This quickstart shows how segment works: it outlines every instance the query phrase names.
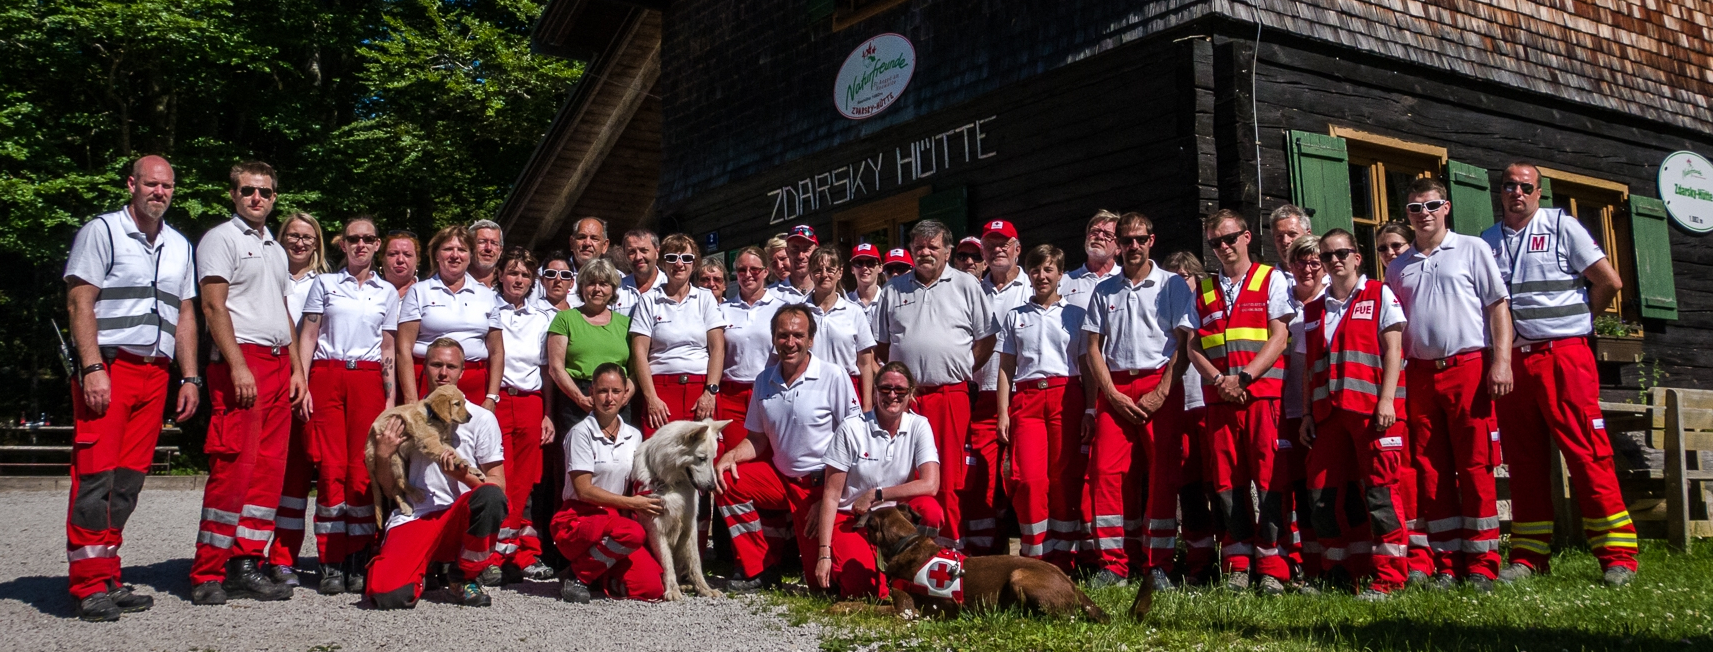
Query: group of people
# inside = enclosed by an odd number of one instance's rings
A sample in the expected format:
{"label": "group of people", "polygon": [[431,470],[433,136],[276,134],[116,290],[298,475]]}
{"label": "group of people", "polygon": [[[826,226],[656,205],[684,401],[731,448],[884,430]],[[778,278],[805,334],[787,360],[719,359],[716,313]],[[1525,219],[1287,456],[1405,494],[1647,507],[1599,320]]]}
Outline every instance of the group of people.
{"label": "group of people", "polygon": [[[487,585],[562,577],[561,597],[659,599],[666,591],[635,516],[660,514],[661,503],[629,482],[636,446],[672,420],[730,420],[718,442],[716,507],[729,535],[734,591],[772,587],[795,560],[814,589],[882,599],[893,589],[856,521],[870,509],[907,505],[927,535],[970,554],[1007,554],[1013,519],[1021,551],[1105,586],[1143,580],[1158,590],[1214,581],[1271,594],[1338,587],[1380,601],[1408,583],[1447,588],[1462,578],[1481,589],[1547,572],[1552,524],[1547,477],[1549,441],[1564,452],[1606,583],[1623,584],[1634,571],[1635,534],[1616,486],[1586,343],[1592,305],[1609,304],[1621,282],[1576,218],[1539,206],[1539,171],[1521,162],[1503,172],[1504,220],[1478,239],[1449,232],[1446,187],[1428,178],[1409,187],[1408,223],[1384,226],[1375,239],[1385,280],[1368,279],[1356,236],[1339,228],[1316,236],[1304,211],[1284,205],[1268,221],[1283,270],[1252,260],[1250,227],[1239,213],[1218,210],[1201,224],[1217,268],[1184,251],[1153,261],[1154,223],[1140,213],[1098,213],[1086,224],[1083,267],[1067,272],[1065,252],[1048,243],[1024,249],[1014,224],[996,219],[961,241],[932,219],[915,224],[904,248],[826,247],[806,224],[723,261],[703,258],[688,235],[627,231],[613,253],[604,220],[577,220],[568,250],[539,259],[486,220],[443,228],[426,241],[354,216],[336,233],[343,266],[330,270],[321,223],[294,212],[270,229],[279,176],[264,162],[231,169],[232,219],[209,230],[195,248],[163,219],[175,186],[171,165],[151,155],[130,167],[131,202],[80,229],[64,272],[79,372],[72,385],[77,427],[67,528],[71,591],[82,619],[110,621],[153,604],[120,581],[119,547],[159,434],[171,364],[178,363],[177,418],[190,419],[208,389],[210,470],[191,574],[193,604],[287,599],[297,585],[313,480],[318,591],[366,594],[378,608],[410,608],[426,589],[444,583],[461,605],[488,605]],[[461,396],[453,449],[435,460],[412,454],[400,496],[390,466],[364,464],[377,415],[447,386]],[[1510,466],[1514,513],[1511,562],[1501,569],[1492,472],[1503,448]],[[404,423],[389,420],[371,445],[383,457],[401,449]],[[411,508],[377,514],[377,492]],[[210,342],[205,368],[198,364],[200,333]]]}

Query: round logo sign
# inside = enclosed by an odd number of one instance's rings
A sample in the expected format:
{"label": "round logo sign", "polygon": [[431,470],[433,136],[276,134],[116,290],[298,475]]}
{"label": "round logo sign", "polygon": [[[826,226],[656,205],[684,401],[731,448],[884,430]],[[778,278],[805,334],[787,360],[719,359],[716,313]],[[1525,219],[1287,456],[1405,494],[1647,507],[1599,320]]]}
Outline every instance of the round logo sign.
{"label": "round logo sign", "polygon": [[874,116],[892,105],[902,94],[911,79],[916,63],[915,51],[909,40],[895,33],[886,33],[871,38],[852,51],[840,68],[835,82],[834,93],[835,106],[843,116],[853,119],[863,119]]}
{"label": "round logo sign", "polygon": [[1658,182],[1661,197],[1673,219],[1683,228],[1698,233],[1713,231],[1713,164],[1699,154],[1687,151],[1678,151],[1667,156],[1659,169]]}

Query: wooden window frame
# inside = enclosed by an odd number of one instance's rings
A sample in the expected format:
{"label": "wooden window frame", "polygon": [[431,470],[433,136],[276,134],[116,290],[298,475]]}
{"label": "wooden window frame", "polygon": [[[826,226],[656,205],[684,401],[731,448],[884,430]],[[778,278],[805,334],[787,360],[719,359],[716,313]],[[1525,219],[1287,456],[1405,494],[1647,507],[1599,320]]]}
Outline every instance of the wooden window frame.
{"label": "wooden window frame", "polygon": [[[1541,178],[1551,180],[1554,206],[1563,209],[1574,217],[1593,234],[1609,261],[1618,272],[1624,286],[1607,306],[1595,308],[1595,315],[1613,315],[1624,321],[1635,323],[1640,321],[1640,305],[1636,302],[1637,274],[1633,236],[1627,208],[1630,194],[1627,184],[1540,166],[1536,166]],[[1599,225],[1598,231],[1590,226],[1591,220]],[[1591,208],[1598,215],[1584,216]]]}
{"label": "wooden window frame", "polygon": [[[833,32],[841,31],[893,8],[906,3],[908,0],[879,0],[865,7],[853,11],[840,6],[836,7],[833,14]],[[837,5],[844,5],[843,0],[834,0]]]}
{"label": "wooden window frame", "polygon": [[[1397,168],[1416,171],[1412,178],[1432,177],[1445,168],[1449,159],[1447,148],[1422,143],[1418,143],[1344,127],[1332,126],[1329,131],[1330,135],[1346,140],[1349,165],[1367,168],[1368,191],[1366,216],[1357,214],[1354,204],[1357,198],[1353,196],[1352,223],[1358,227],[1375,230],[1391,221],[1406,221],[1404,216],[1391,216],[1388,199],[1391,189],[1387,188],[1387,167],[1389,163]],[[1376,251],[1365,249],[1362,254],[1372,267],[1371,272],[1379,274],[1379,258]]]}

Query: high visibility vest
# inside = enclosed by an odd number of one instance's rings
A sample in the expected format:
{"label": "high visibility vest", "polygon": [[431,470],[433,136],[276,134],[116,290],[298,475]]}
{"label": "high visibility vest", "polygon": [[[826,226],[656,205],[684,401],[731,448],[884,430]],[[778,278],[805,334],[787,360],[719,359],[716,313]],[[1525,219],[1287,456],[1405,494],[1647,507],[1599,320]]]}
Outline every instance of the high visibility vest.
{"label": "high visibility vest", "polygon": [[[1383,283],[1378,280],[1369,280],[1350,297],[1343,318],[1337,326],[1330,345],[1321,329],[1325,328],[1326,300],[1324,295],[1306,305],[1304,311],[1307,360],[1310,365],[1313,415],[1318,420],[1330,419],[1335,408],[1366,415],[1372,414],[1378,402],[1383,379],[1384,350],[1380,338],[1380,321],[1383,310]],[[1404,390],[1400,383],[1393,400],[1394,412],[1401,418],[1404,414]]]}
{"label": "high visibility vest", "polygon": [[121,211],[100,215],[96,220],[106,228],[111,244],[112,257],[93,308],[99,346],[154,346],[159,342],[161,350],[175,351],[175,339],[181,297],[194,296],[194,288],[183,287],[187,269],[193,264],[192,251],[188,240],[165,223],[156,237],[156,251],[151,252],[146,245],[128,234],[122,222],[124,215]]}
{"label": "high visibility vest", "polygon": [[[1269,295],[1272,266],[1252,263],[1232,306],[1228,307],[1215,279],[1210,276],[1201,279],[1197,302],[1200,324],[1197,335],[1205,356],[1212,365],[1228,375],[1236,375],[1258,355],[1269,339]],[[1280,355],[1263,375],[1254,379],[1246,389],[1255,398],[1280,398],[1287,367],[1287,355]],[[1224,402],[1217,391],[1206,391],[1203,396],[1208,403]],[[1213,378],[1203,377],[1204,387],[1213,385]]]}

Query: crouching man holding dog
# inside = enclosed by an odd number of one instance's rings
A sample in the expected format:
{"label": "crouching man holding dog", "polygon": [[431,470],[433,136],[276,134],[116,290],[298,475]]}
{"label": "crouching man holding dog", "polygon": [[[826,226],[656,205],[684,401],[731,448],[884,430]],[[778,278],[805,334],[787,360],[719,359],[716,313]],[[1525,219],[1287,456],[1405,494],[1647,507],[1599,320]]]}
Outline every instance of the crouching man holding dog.
{"label": "crouching man holding dog", "polygon": [[[473,403],[464,402],[471,419],[455,428],[452,445],[438,460],[415,455],[410,456],[407,482],[425,497],[412,503],[413,511],[409,516],[395,510],[388,520],[384,541],[369,570],[367,589],[374,606],[381,609],[413,609],[422,592],[423,579],[430,562],[456,561],[463,580],[457,584],[457,602],[466,606],[489,606],[490,599],[476,579],[490,564],[490,559],[500,526],[507,513],[500,428],[493,413]],[[466,358],[461,344],[449,338],[440,338],[428,345],[423,371],[431,387],[457,386]],[[396,418],[383,431],[376,451],[379,458],[391,457],[403,442],[404,424]],[[396,486],[389,464],[375,466],[374,484],[381,487]],[[484,484],[461,460],[471,460],[488,479]]]}

